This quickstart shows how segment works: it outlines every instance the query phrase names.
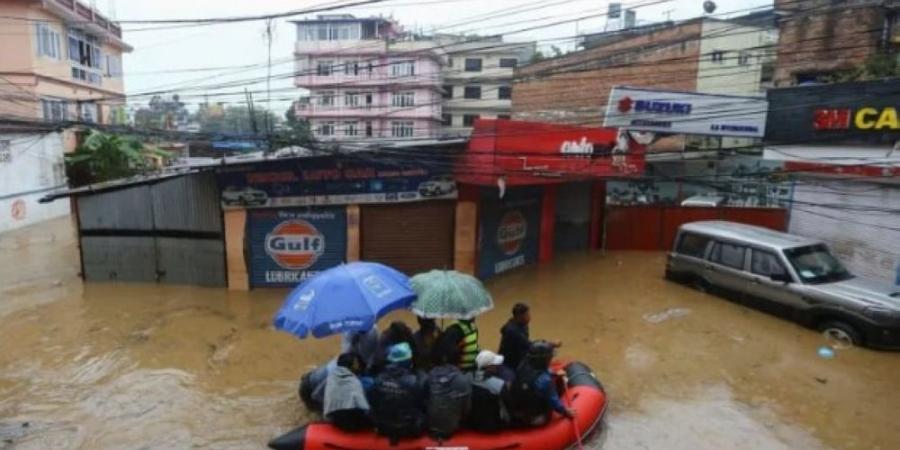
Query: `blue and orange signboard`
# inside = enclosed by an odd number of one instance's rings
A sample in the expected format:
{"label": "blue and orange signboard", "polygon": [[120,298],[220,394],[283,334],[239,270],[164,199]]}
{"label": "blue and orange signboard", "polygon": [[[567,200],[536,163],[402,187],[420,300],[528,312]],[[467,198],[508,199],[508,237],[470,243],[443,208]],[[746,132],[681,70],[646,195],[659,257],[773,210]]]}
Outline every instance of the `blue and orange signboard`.
{"label": "blue and orange signboard", "polygon": [[503,198],[499,200],[497,190],[485,188],[479,210],[482,211],[479,218],[480,228],[478,250],[478,276],[483,279],[489,278],[512,269],[537,262],[539,253],[539,248],[541,217],[541,189],[520,188],[509,191]]}

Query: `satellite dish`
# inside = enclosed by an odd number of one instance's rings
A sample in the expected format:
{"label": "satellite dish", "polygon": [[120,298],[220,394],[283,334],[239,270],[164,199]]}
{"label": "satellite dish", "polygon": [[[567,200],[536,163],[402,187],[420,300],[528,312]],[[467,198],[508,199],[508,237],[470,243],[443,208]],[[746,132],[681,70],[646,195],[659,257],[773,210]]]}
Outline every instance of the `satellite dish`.
{"label": "satellite dish", "polygon": [[710,0],[706,0],[703,4],[703,8],[706,14],[711,14],[715,11],[717,7],[716,3]]}

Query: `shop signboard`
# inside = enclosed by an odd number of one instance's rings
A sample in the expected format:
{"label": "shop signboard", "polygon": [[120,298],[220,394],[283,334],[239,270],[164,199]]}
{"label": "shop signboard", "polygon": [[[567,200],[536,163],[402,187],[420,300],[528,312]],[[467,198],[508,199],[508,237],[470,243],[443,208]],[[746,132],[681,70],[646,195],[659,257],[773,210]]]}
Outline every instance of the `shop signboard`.
{"label": "shop signboard", "polygon": [[389,162],[380,162],[372,158],[359,155],[352,158],[341,158],[332,156],[301,158],[231,166],[220,168],[218,174],[223,208],[246,208],[352,204],[396,202],[455,198],[457,194],[456,182],[448,170],[441,170],[415,163]]}
{"label": "shop signboard", "polygon": [[615,87],[611,90],[604,120],[604,126],[628,130],[678,134],[707,135],[712,136],[762,138],[766,127],[767,101],[763,98],[655,90],[627,87]]}
{"label": "shop signboard", "polygon": [[247,237],[250,251],[250,284],[255,287],[292,287],[321,271],[345,262],[347,241],[347,226],[346,209],[342,207],[319,207],[315,208],[261,209],[248,211]]}
{"label": "shop signboard", "polygon": [[541,203],[540,191],[536,189],[514,189],[507,193],[502,200],[498,198],[498,191],[494,189],[485,189],[479,209],[483,212],[480,219],[478,276],[486,279],[509,270],[536,262],[538,258],[540,233]]}
{"label": "shop signboard", "polygon": [[900,137],[900,116],[897,111],[900,106],[900,80],[887,80],[772,89],[768,92],[769,106],[769,121],[766,134],[766,142],[770,144],[822,144],[857,143],[893,145]]}
{"label": "shop signboard", "polygon": [[644,170],[643,145],[638,144],[622,133],[615,129],[505,120],[477,120],[468,147],[456,171],[456,177],[461,181],[472,184],[496,186],[498,177],[503,177],[508,186],[558,183],[561,178],[624,177],[642,174]]}

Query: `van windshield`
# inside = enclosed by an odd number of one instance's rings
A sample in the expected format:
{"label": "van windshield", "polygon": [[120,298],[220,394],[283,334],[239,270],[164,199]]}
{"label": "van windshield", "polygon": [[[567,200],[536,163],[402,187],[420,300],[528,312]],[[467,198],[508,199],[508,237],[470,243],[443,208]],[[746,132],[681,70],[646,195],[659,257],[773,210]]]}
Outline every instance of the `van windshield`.
{"label": "van windshield", "polygon": [[830,253],[825,245],[819,244],[810,246],[800,247],[784,250],[785,255],[792,265],[803,282],[813,284],[841,281],[853,278],[853,275],[835,258]]}

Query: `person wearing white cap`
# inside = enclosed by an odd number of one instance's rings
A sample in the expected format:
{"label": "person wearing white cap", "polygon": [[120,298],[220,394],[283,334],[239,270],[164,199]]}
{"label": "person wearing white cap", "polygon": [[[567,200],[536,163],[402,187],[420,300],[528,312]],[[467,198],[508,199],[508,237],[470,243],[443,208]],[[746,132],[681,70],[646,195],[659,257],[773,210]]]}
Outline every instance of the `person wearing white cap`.
{"label": "person wearing white cap", "polygon": [[477,370],[473,375],[471,401],[471,412],[469,418],[469,427],[475,430],[485,432],[494,432],[504,428],[509,424],[510,418],[503,399],[509,391],[510,383],[501,378],[500,374],[505,369],[503,365],[504,357],[488,350],[482,350],[475,359]]}

